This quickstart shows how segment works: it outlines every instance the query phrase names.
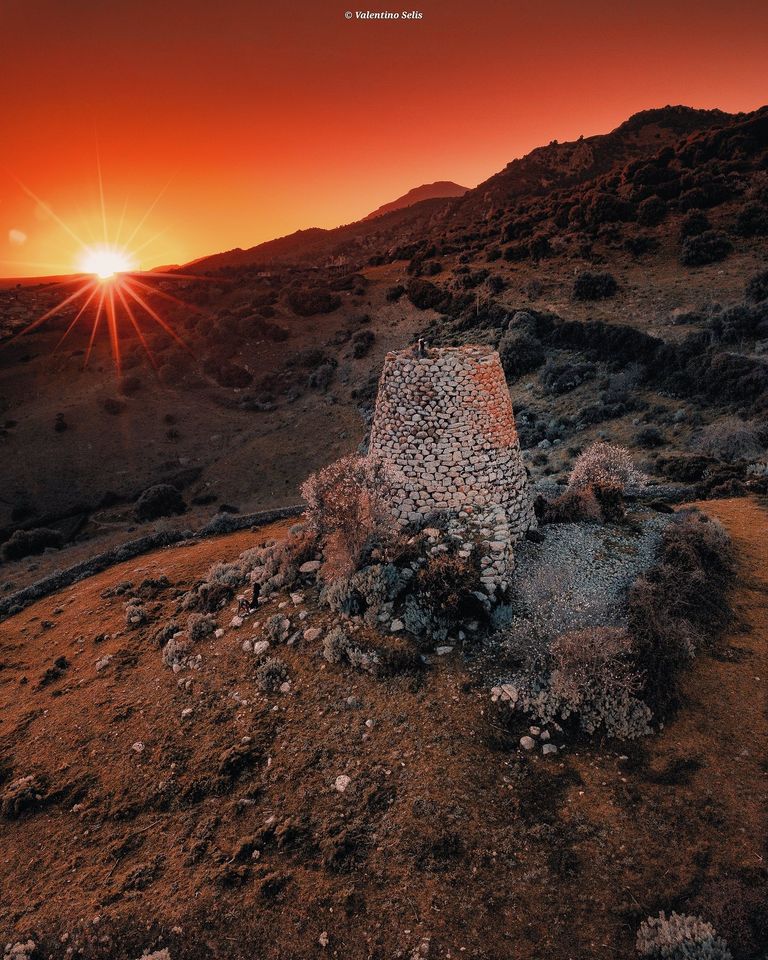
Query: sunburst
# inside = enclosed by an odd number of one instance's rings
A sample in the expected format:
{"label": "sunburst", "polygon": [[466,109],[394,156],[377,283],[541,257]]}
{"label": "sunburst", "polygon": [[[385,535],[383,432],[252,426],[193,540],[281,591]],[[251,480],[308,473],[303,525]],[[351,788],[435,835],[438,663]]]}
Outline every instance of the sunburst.
{"label": "sunburst", "polygon": [[79,245],[78,272],[56,282],[53,286],[76,289],[66,293],[59,302],[10,338],[10,342],[38,328],[53,318],[73,309],[77,311],[55,347],[57,351],[77,327],[90,322],[90,332],[84,358],[83,368],[87,367],[98,336],[103,329],[108,337],[115,369],[118,376],[122,374],[122,358],[120,330],[127,323],[135,333],[153,368],[157,365],[143,328],[147,321],[159,327],[182,348],[194,357],[192,351],[169,322],[159,311],[156,298],[204,315],[209,313],[182,300],[155,285],[154,281],[206,281],[214,278],[177,272],[154,271],[144,272],[137,270],[138,255],[156,236],[138,246],[132,246],[135,238],[160,198],[162,191],[140,220],[125,243],[120,241],[125,215],[125,208],[114,238],[110,239],[101,173],[99,166],[99,186],[103,240],[96,244],[87,243],[39,197],[22,183],[20,188]]}

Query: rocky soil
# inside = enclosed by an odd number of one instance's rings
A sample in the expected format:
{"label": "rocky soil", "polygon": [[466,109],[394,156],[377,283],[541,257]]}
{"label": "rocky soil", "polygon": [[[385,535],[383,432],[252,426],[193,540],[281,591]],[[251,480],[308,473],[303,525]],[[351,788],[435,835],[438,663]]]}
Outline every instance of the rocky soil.
{"label": "rocky soil", "polygon": [[[164,665],[157,632],[177,615],[179,599],[216,560],[230,560],[255,543],[250,531],[161,551],[109,570],[39,603],[0,626],[0,807],[0,888],[0,941],[41,944],[43,956],[135,960],[143,953],[167,948],[173,960],[202,957],[346,957],[607,958],[630,955],[637,925],[648,913],[694,903],[699,914],[716,911],[724,883],[734,885],[741,903],[768,902],[765,870],[766,780],[761,745],[767,735],[766,508],[755,501],[737,498],[703,505],[729,528],[743,561],[736,601],[741,620],[714,654],[700,657],[685,681],[685,709],[659,734],[626,748],[559,740],[557,755],[517,747],[526,731],[501,724],[470,651],[429,655],[423,668],[383,678],[327,662],[321,645],[332,619],[311,602],[311,588],[277,595],[240,622],[235,600],[210,627],[197,623],[191,663]],[[271,617],[291,621],[285,637],[271,641],[286,673],[265,693],[254,647]],[[746,959],[768,943],[752,943],[719,916],[713,922]],[[287,524],[258,535],[281,537]]]}

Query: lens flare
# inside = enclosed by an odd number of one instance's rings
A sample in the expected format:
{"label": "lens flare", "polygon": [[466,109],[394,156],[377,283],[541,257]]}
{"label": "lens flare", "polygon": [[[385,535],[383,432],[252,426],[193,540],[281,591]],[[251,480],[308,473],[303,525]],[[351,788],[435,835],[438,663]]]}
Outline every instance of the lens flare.
{"label": "lens flare", "polygon": [[133,265],[128,255],[123,251],[107,247],[87,249],[83,253],[78,263],[83,273],[92,274],[102,281],[112,280],[116,274],[126,273],[132,270]]}
{"label": "lens flare", "polygon": [[52,318],[76,311],[56,346],[54,353],[81,323],[91,327],[83,368],[87,366],[99,331],[106,328],[116,373],[120,376],[122,371],[121,340],[129,329],[135,333],[152,366],[158,368],[142,326],[148,321],[158,327],[190,355],[194,354],[168,320],[161,315],[158,300],[210,317],[208,311],[187,303],[167,292],[164,287],[181,281],[214,282],[214,277],[155,270],[141,272],[137,266],[138,255],[155,237],[135,247],[134,239],[162,195],[162,191],[143,216],[126,242],[120,239],[125,211],[114,237],[110,238],[101,172],[99,164],[99,188],[104,242],[97,245],[85,243],[45,202],[19,181],[21,187],[67,235],[76,241],[82,251],[78,263],[78,273],[57,282],[54,287],[77,287],[50,309],[10,338],[6,344],[38,328]]}

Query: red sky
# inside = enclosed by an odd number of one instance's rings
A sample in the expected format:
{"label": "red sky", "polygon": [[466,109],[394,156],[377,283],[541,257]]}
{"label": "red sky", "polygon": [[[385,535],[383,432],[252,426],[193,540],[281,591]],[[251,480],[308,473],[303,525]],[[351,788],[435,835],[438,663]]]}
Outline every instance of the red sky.
{"label": "red sky", "polygon": [[135,225],[162,189],[166,189],[131,244],[148,243],[138,258],[142,266],[186,260],[236,246],[248,246],[307,225],[332,226],[353,220],[421,183],[448,178],[472,187],[535,145],[607,131],[638,110],[671,102],[736,111],[753,109],[768,101],[768,4],[761,0],[420,0],[421,21],[345,21],[344,9],[399,10],[399,5],[354,6],[355,0],[184,0],[2,0],[2,153],[0,157],[0,276],[42,274],[75,267],[79,245],[20,189],[16,177],[41,198],[86,241],[101,235],[96,153],[101,157],[110,230],[113,234],[127,199],[126,224]]}

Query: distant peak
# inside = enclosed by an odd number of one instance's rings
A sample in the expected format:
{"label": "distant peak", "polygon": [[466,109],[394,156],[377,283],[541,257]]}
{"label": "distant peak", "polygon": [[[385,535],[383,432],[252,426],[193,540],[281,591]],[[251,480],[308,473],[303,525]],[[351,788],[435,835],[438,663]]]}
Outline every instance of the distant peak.
{"label": "distant peak", "polygon": [[429,184],[424,184],[409,191],[395,200],[381,206],[362,219],[369,220],[397,210],[406,208],[424,200],[446,198],[454,198],[463,196],[470,189],[451,181],[437,181]]}

